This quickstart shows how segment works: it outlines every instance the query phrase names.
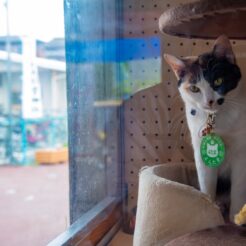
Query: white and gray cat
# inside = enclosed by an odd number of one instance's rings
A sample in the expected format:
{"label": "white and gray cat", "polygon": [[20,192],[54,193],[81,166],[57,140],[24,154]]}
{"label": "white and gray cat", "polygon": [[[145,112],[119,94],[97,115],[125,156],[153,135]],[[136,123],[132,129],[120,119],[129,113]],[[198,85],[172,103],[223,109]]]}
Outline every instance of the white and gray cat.
{"label": "white and gray cat", "polygon": [[[223,35],[218,38],[215,43],[212,51],[195,57],[188,57],[180,59],[174,56],[166,54],[164,56],[166,61],[172,68],[178,80],[178,88],[186,108],[186,116],[191,136],[198,178],[201,191],[211,196],[215,200],[217,183],[219,177],[229,178],[231,183],[230,204],[230,220],[234,220],[234,215],[238,212],[246,202],[246,85],[246,81],[241,81],[241,73],[236,61],[230,42],[227,37]],[[216,113],[214,132],[222,138],[226,147],[226,153],[225,160],[219,168],[208,168],[202,161],[200,152],[201,136],[201,130],[205,127],[208,115],[212,113]]]}

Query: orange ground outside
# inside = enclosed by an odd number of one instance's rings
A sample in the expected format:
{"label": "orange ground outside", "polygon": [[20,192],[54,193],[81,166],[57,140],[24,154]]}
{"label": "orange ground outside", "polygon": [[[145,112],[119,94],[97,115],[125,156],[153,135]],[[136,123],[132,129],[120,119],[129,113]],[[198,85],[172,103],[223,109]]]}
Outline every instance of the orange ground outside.
{"label": "orange ground outside", "polygon": [[16,167],[0,166],[0,246],[18,246],[22,245],[29,246],[44,246],[62,232],[65,231],[69,223],[69,215],[68,174],[68,164],[51,165],[30,167]]}

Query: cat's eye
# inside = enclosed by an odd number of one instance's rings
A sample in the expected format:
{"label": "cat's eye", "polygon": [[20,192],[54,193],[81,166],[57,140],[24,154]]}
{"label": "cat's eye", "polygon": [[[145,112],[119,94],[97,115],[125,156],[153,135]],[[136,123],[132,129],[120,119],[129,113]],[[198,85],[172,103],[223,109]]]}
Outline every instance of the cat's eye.
{"label": "cat's eye", "polygon": [[215,86],[220,86],[223,82],[223,78],[219,78],[215,80],[214,83]]}
{"label": "cat's eye", "polygon": [[200,89],[196,86],[192,85],[191,87],[190,85],[190,91],[194,93],[196,93],[200,92]]}

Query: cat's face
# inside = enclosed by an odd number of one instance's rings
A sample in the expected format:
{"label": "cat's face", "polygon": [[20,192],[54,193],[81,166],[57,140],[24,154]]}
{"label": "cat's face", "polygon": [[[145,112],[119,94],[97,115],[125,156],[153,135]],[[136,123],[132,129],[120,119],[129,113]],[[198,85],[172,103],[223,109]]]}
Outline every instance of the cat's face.
{"label": "cat's face", "polygon": [[226,99],[226,95],[231,91],[236,88],[241,77],[241,73],[239,68],[236,64],[234,54],[228,38],[224,36],[220,36],[216,41],[213,49],[211,52],[203,54],[197,57],[187,57],[183,59],[179,59],[171,55],[166,55],[164,56],[166,60],[172,68],[178,80],[178,85],[180,93],[184,101],[196,106],[202,110],[209,112],[217,112],[223,105]]}

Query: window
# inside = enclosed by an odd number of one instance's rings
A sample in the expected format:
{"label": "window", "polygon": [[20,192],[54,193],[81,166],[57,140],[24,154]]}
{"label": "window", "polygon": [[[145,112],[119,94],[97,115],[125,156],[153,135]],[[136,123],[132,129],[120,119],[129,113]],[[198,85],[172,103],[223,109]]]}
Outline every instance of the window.
{"label": "window", "polygon": [[[143,20],[139,25],[130,25],[131,20],[136,12],[136,9],[128,11],[130,6],[122,1],[111,0],[101,1],[77,0],[65,0],[64,4],[65,14],[66,39],[67,84],[68,100],[68,121],[70,166],[70,219],[71,227],[51,243],[55,244],[71,244],[87,242],[94,244],[100,241],[103,236],[113,234],[111,230],[115,231],[122,222],[123,217],[122,212],[125,199],[128,194],[129,187],[124,184],[125,163],[124,156],[125,145],[124,140],[124,101],[130,98],[132,94],[140,90],[160,83],[160,37],[149,27],[144,28]],[[139,15],[143,19],[150,7],[143,8],[140,4]],[[153,18],[152,23],[156,24],[156,18]],[[136,26],[140,27],[144,30],[137,30]],[[127,28],[123,27],[127,22]]]}

